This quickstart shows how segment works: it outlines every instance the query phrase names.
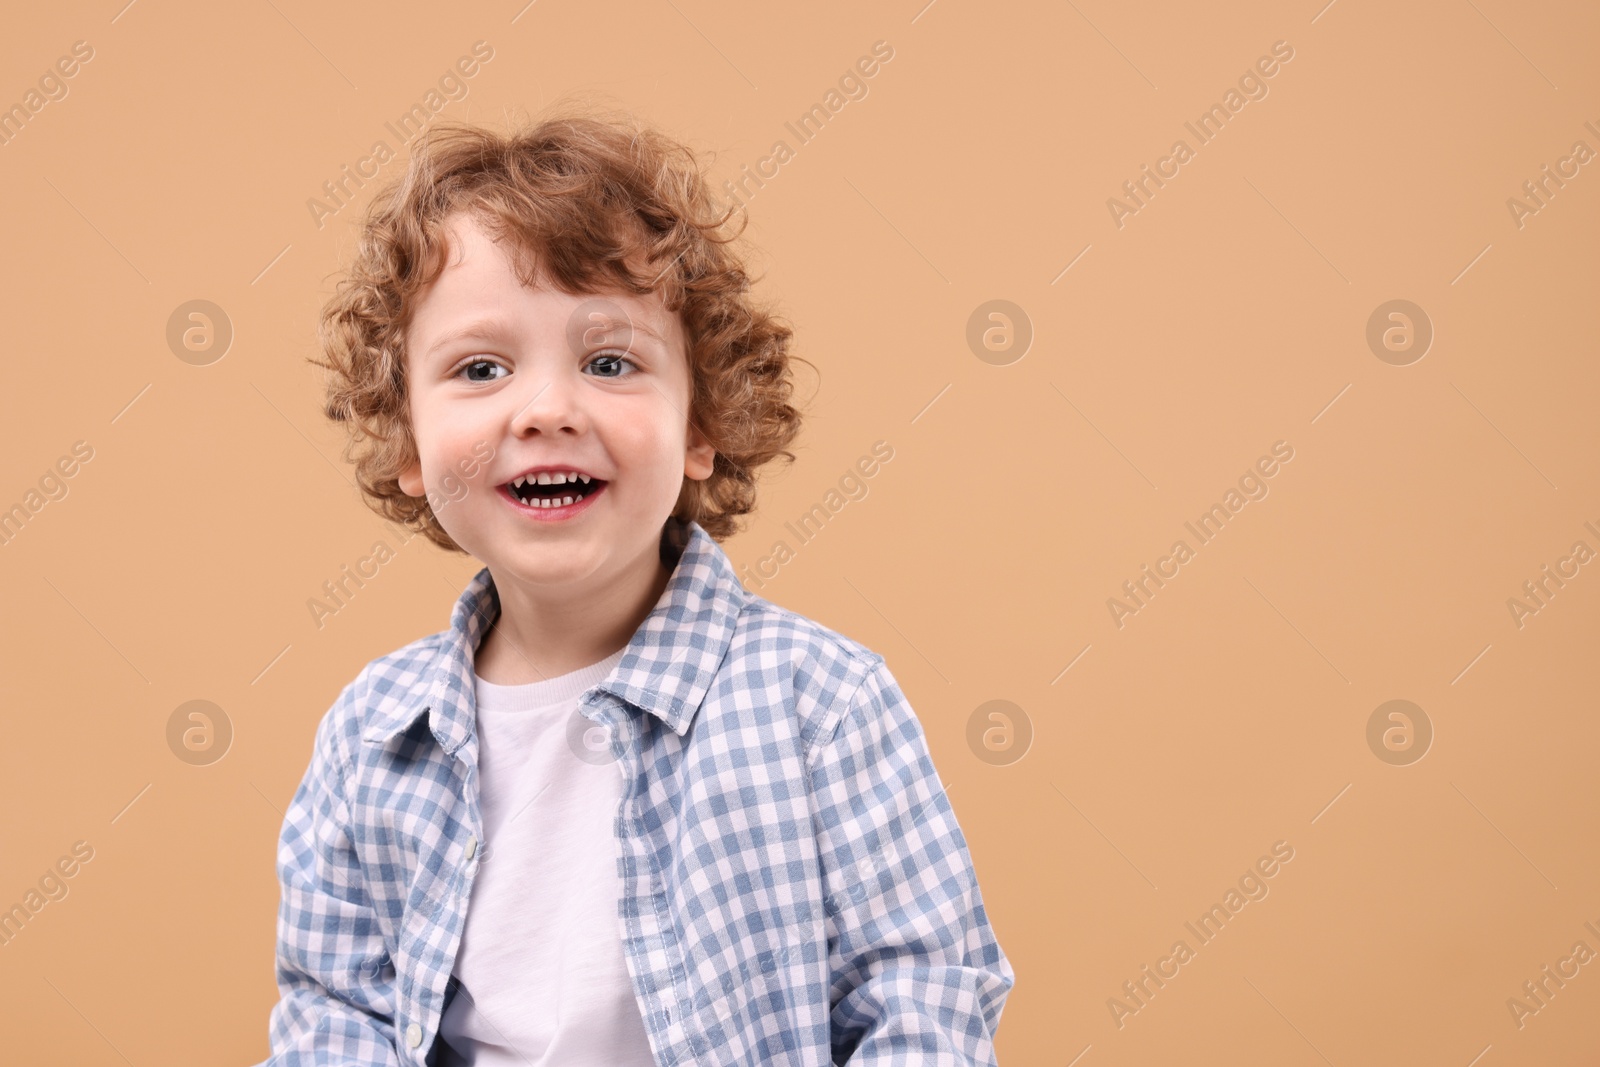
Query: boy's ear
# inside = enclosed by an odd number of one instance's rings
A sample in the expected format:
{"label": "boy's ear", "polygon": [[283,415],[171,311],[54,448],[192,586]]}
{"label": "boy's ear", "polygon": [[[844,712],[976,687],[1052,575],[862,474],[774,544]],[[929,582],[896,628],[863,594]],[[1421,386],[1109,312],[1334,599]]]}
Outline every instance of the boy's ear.
{"label": "boy's ear", "polygon": [[688,432],[688,443],[685,460],[685,476],[697,481],[703,481],[710,477],[713,469],[715,449],[691,422]]}
{"label": "boy's ear", "polygon": [[400,489],[409,496],[418,497],[425,495],[422,477],[420,460],[418,460],[400,474],[397,479]]}

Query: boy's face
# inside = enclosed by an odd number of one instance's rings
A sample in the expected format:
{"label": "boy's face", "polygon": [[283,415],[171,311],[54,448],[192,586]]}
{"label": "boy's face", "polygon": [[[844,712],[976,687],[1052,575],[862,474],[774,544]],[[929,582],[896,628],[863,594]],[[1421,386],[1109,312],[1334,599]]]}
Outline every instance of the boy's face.
{"label": "boy's face", "polygon": [[[460,212],[449,219],[450,249],[445,268],[422,295],[406,334],[406,367],[411,423],[420,459],[398,479],[408,496],[430,496],[439,525],[467,552],[489,565],[497,581],[583,595],[658,569],[660,531],[676,504],[685,477],[702,480],[711,474],[714,450],[688,422],[690,383],[685,334],[678,315],[666,312],[657,293],[644,298],[618,291],[599,298],[521,286],[505,253],[470,216]],[[533,468],[575,470],[597,481],[558,487],[563,496],[604,485],[570,506],[543,508],[523,504],[509,482]],[[474,324],[484,324],[472,337],[451,336]]]}

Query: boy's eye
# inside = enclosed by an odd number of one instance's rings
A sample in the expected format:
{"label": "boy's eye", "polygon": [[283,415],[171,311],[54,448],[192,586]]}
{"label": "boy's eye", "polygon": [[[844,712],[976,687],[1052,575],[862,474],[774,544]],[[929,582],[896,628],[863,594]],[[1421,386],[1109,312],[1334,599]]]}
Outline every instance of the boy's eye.
{"label": "boy's eye", "polygon": [[[498,371],[509,373],[507,368],[495,361],[486,359],[470,360],[461,365],[455,373],[455,377],[465,377],[467,381],[484,382],[496,380],[504,375],[494,373]],[[596,376],[613,378],[627,376],[622,368],[624,364],[637,369],[633,361],[617,354],[601,354],[589,362],[588,367],[599,368]]]}
{"label": "boy's eye", "polygon": [[474,360],[462,365],[457,371],[455,375],[460,376],[464,374],[469,381],[494,381],[496,376],[485,377],[472,373],[476,370],[484,368],[497,369],[504,369],[501,365],[489,360]]}
{"label": "boy's eye", "polygon": [[591,367],[601,367],[600,377],[620,377],[625,375],[620,372],[621,365],[635,366],[634,362],[619,355],[603,354],[598,356],[587,365]]}

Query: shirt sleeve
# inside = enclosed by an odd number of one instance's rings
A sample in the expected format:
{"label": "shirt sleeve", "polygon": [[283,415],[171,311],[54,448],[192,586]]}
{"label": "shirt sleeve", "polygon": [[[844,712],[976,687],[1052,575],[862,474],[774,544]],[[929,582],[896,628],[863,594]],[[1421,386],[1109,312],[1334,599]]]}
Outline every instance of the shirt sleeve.
{"label": "shirt sleeve", "polygon": [[344,792],[344,775],[348,762],[340,753],[344,719],[354,684],[341,695],[319,725],[311,761],[290,804],[281,832],[277,861],[281,900],[277,923],[276,978],[280,996],[268,1019],[271,1057],[259,1067],[397,1067],[401,1063],[394,1041],[395,974],[354,848],[350,812]]}
{"label": "shirt sleeve", "polygon": [[923,729],[886,665],[879,660],[854,696],[833,737],[816,752],[811,772],[817,834],[823,872],[830,986],[831,1043],[834,1064],[855,1067],[874,1065],[996,1065],[993,1037],[1015,976],[990,927],[966,843],[932,762]]}

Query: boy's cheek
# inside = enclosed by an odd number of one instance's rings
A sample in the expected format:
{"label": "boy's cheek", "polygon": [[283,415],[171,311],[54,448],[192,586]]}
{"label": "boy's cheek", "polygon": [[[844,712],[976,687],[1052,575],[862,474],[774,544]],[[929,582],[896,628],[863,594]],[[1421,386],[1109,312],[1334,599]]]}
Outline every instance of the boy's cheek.
{"label": "boy's cheek", "polygon": [[467,484],[453,474],[446,474],[439,484],[438,488],[448,503],[457,503],[466,495]]}
{"label": "boy's cheek", "polygon": [[462,459],[457,465],[463,477],[469,481],[477,477],[482,466],[495,456],[494,447],[481,439],[473,446],[472,455]]}

